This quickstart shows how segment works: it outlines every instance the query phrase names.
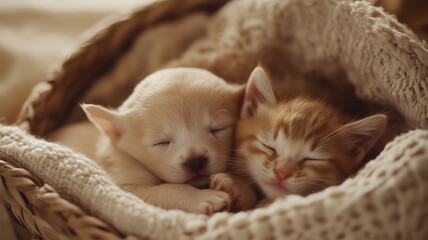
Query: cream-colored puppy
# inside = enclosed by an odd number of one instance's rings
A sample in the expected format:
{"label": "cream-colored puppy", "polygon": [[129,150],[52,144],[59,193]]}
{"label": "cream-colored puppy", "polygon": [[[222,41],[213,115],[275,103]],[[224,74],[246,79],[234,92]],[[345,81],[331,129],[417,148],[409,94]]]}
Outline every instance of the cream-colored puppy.
{"label": "cream-colored puppy", "polygon": [[232,144],[235,124],[239,115],[245,89],[244,85],[232,85],[211,73],[204,70],[188,68],[174,68],[159,71],[149,76],[136,86],[131,96],[116,110],[107,109],[97,105],[86,104],[82,106],[89,119],[99,130],[100,134],[94,158],[112,177],[121,188],[136,195],[148,203],[167,209],[179,209],[189,212],[209,214],[230,209],[230,197],[227,193],[210,189],[197,189],[208,185],[209,176],[215,173],[224,172]]}

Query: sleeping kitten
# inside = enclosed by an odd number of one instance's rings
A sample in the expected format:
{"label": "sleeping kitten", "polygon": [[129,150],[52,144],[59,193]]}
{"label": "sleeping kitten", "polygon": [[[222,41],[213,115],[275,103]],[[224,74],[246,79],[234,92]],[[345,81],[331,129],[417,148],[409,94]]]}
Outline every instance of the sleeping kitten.
{"label": "sleeping kitten", "polygon": [[96,150],[95,159],[111,176],[116,183],[124,190],[133,193],[148,203],[167,209],[178,209],[190,212],[207,214],[230,209],[230,196],[225,192],[214,190],[196,188],[208,185],[209,175],[226,171],[226,162],[230,153],[235,125],[240,112],[245,86],[228,84],[220,78],[205,70],[186,68],[174,68],[159,71],[149,76],[136,86],[131,96],[116,110],[107,109],[96,105],[86,104],[82,106],[89,119],[101,133]]}
{"label": "sleeping kitten", "polygon": [[257,186],[266,197],[271,200],[291,194],[306,195],[340,183],[357,170],[365,156],[382,134],[386,125],[386,116],[380,114],[371,116],[357,121],[353,121],[322,102],[301,98],[297,98],[283,102],[277,102],[270,80],[263,68],[257,67],[252,73],[248,81],[240,120],[237,125],[236,136],[236,143],[237,153],[232,172],[236,173],[236,177],[221,173],[211,176],[211,188],[228,192],[233,197],[237,209],[248,209],[255,205],[256,201],[254,191],[244,182],[255,182]]}

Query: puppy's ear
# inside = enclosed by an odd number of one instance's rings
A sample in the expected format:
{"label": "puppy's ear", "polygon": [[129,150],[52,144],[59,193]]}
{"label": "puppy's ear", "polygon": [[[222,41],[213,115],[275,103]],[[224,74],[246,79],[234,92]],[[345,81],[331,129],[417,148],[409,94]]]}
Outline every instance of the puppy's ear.
{"label": "puppy's ear", "polygon": [[82,104],[81,106],[90,121],[97,127],[99,131],[103,133],[109,137],[113,143],[116,143],[121,137],[125,131],[124,124],[122,117],[118,112],[111,110],[105,108],[97,105],[89,104]]}
{"label": "puppy's ear", "polygon": [[251,74],[247,82],[244,99],[241,111],[241,118],[246,118],[253,117],[257,109],[261,105],[266,105],[271,106],[276,104],[276,99],[271,83],[270,79],[268,75],[265,70],[261,67],[256,67]]}

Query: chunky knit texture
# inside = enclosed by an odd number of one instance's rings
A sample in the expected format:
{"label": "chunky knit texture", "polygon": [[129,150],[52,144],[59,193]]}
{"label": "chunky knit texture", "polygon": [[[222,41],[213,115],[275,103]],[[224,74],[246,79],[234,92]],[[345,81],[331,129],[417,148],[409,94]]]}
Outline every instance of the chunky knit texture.
{"label": "chunky knit texture", "polygon": [[291,196],[284,199],[279,199],[269,206],[251,211],[236,213],[218,213],[212,216],[195,215],[177,211],[166,211],[149,205],[132,195],[121,191],[93,161],[62,146],[35,138],[16,127],[0,126],[0,151],[14,158],[43,181],[51,185],[64,197],[78,204],[91,213],[112,224],[123,232],[153,239],[268,239],[272,237],[286,239],[428,239],[428,130],[428,93],[428,54],[427,45],[419,40],[411,31],[381,10],[364,1],[332,0],[286,0],[246,0],[233,2],[225,6],[210,19],[207,35],[193,44],[180,57],[169,63],[169,66],[199,66],[233,78],[233,71],[249,71],[247,61],[257,61],[258,54],[262,49],[274,46],[303,71],[319,70],[328,73],[340,70],[346,72],[349,81],[355,86],[358,96],[364,99],[394,107],[403,115],[409,127],[417,129],[400,136],[387,145],[380,155],[370,162],[352,178],[339,185],[307,197]]}

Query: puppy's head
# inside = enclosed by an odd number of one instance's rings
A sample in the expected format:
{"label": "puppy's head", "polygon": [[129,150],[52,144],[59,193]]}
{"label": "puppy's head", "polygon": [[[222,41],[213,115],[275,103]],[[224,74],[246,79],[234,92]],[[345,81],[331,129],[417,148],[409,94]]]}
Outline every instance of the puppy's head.
{"label": "puppy's head", "polygon": [[89,118],[103,134],[109,137],[113,145],[144,164],[150,171],[165,182],[174,183],[191,183],[198,185],[198,179],[219,172],[225,171],[227,159],[231,149],[235,125],[241,106],[245,87],[229,84],[208,71],[189,68],[173,68],[159,71],[149,76],[140,83],[129,98],[117,110],[109,110],[100,106],[92,105],[83,105],[84,110]]}

